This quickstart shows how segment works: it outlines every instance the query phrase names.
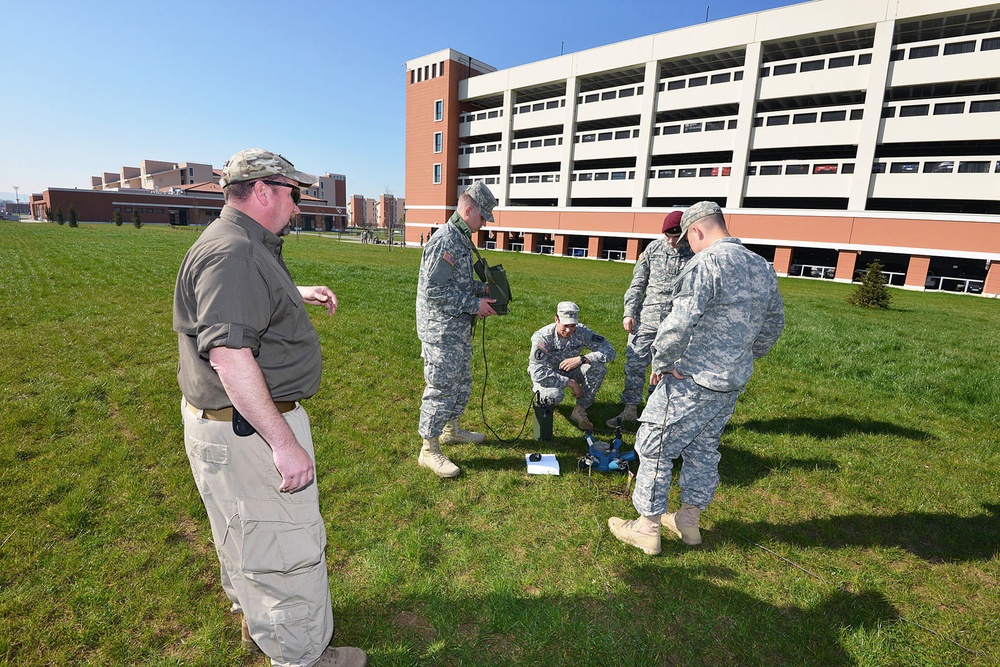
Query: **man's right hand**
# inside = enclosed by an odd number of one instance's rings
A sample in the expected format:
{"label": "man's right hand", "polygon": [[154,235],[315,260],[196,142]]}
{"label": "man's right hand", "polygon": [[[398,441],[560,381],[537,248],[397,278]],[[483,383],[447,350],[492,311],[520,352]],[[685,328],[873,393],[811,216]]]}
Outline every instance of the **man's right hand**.
{"label": "man's right hand", "polygon": [[273,460],[276,468],[283,478],[279,491],[291,493],[303,488],[313,481],[315,475],[312,460],[306,451],[297,442],[280,448],[272,447]]}
{"label": "man's right hand", "polygon": [[583,392],[581,385],[574,379],[570,378],[567,385],[571,390],[573,394],[574,398],[579,398],[582,396]]}
{"label": "man's right hand", "polygon": [[488,317],[492,315],[497,315],[496,311],[492,308],[491,304],[495,303],[497,299],[484,298],[479,298],[479,308],[477,313],[477,317],[482,318]]}
{"label": "man's right hand", "polygon": [[623,317],[623,329],[629,333],[632,333],[635,326],[635,319],[632,317]]}

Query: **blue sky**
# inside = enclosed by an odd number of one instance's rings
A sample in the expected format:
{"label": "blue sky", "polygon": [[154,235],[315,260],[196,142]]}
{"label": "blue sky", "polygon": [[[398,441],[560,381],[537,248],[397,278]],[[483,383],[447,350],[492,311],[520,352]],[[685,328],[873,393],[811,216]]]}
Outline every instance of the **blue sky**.
{"label": "blue sky", "polygon": [[496,2],[352,2],[307,0],[291,3],[220,0],[176,0],[172,3],[24,0],[5,4],[2,10],[5,96],[0,106],[0,198],[13,198],[13,185],[19,186],[21,196],[50,187],[89,187],[89,177],[146,159],[211,163],[218,167],[235,151],[255,145],[282,153],[304,171],[345,173],[349,192],[374,196],[386,190],[404,197],[404,62],[449,47],[502,69],[628,39],[704,22],[707,8],[711,21],[796,3],[792,0],[715,0],[696,4],[665,0],[628,0],[624,2],[511,0]]}

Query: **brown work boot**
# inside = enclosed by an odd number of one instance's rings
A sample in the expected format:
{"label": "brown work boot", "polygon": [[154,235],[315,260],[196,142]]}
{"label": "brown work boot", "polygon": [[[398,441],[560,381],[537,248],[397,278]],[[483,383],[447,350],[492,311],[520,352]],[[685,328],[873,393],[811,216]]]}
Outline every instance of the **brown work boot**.
{"label": "brown work boot", "polygon": [[478,443],[484,442],[486,438],[485,434],[470,431],[460,428],[459,421],[459,418],[448,421],[442,433],[439,437],[439,444]]}
{"label": "brown work boot", "polygon": [[623,542],[637,547],[647,554],[656,555],[661,552],[660,525],[660,515],[646,517],[642,516],[630,521],[615,517],[608,518],[608,526],[617,539]]}
{"label": "brown work boot", "polygon": [[701,511],[698,507],[683,502],[679,511],[672,513],[662,515],[662,524],[676,534],[686,544],[693,546],[701,544],[702,540],[698,524]]}
{"label": "brown work boot", "polygon": [[366,667],[368,662],[367,655],[363,650],[353,647],[327,647],[313,667]]}
{"label": "brown work boot", "polygon": [[594,427],[593,423],[589,419],[585,409],[578,404],[577,404],[571,413],[570,419],[579,429],[586,431],[592,431]]}
{"label": "brown work boot", "polygon": [[611,428],[614,428],[620,426],[624,426],[626,422],[630,422],[634,423],[638,421],[637,409],[637,405],[625,405],[623,411],[618,415],[606,421],[606,425]]}
{"label": "brown work boot", "polygon": [[433,438],[423,439],[422,446],[418,459],[418,464],[431,470],[440,477],[445,478],[452,478],[459,475],[460,469],[445,456],[440,449],[438,436]]}
{"label": "brown work boot", "polygon": [[245,616],[241,616],[241,644],[244,649],[253,653],[261,653],[262,651],[253,639],[250,633],[248,625]]}

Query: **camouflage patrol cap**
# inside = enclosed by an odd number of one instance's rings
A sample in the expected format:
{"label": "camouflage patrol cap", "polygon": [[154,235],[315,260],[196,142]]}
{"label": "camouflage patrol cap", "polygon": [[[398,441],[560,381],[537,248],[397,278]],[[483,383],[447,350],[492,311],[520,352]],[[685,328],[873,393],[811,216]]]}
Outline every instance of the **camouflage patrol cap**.
{"label": "camouflage patrol cap", "polygon": [[566,325],[576,325],[579,321],[578,317],[579,309],[578,305],[573,302],[568,301],[558,302],[557,309],[557,316],[561,324]]}
{"label": "camouflage patrol cap", "polygon": [[252,148],[240,151],[230,158],[223,166],[220,186],[224,188],[233,183],[254,180],[275,175],[281,175],[296,181],[301,187],[309,187],[318,181],[318,177],[313,175],[297,171],[292,163],[280,155],[258,148]]}
{"label": "camouflage patrol cap", "polygon": [[680,240],[686,241],[686,235],[691,225],[701,219],[713,215],[722,215],[722,210],[715,202],[709,201],[701,201],[694,204],[685,211],[680,219],[681,233]]}
{"label": "camouflage patrol cap", "polygon": [[481,217],[488,222],[494,222],[492,211],[498,202],[487,186],[481,181],[476,181],[464,191],[475,201],[479,209]]}

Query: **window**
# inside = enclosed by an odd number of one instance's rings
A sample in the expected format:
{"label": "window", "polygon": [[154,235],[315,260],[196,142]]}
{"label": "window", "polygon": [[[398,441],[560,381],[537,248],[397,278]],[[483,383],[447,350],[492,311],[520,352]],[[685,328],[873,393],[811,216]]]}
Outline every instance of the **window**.
{"label": "window", "polygon": [[701,132],[702,130],[702,123],[698,122],[699,123],[688,123],[684,124],[683,129],[684,133]]}
{"label": "window", "polygon": [[660,169],[658,172],[658,178],[675,178],[675,169]]}
{"label": "window", "polygon": [[838,170],[838,164],[817,164],[813,166],[812,174],[836,174]]}
{"label": "window", "polygon": [[755,164],[754,166],[750,166],[747,168],[747,172],[746,172],[748,176],[755,176],[757,173],[757,167]]}
{"label": "window", "polygon": [[552,100],[548,102],[546,104],[546,109],[559,108],[559,100]]}
{"label": "window", "polygon": [[699,177],[707,177],[718,176],[718,168],[708,167],[702,167],[699,171]]}
{"label": "window", "polygon": [[828,67],[830,69],[849,67],[854,66],[854,55],[849,56],[835,57],[830,59]]}
{"label": "window", "polygon": [[738,71],[734,73],[733,81],[742,81],[743,79],[743,71]]}
{"label": "window", "polygon": [[728,83],[731,79],[731,73],[726,73],[716,74],[711,77],[711,83],[714,84]]}
{"label": "window", "polygon": [[954,168],[954,161],[929,161],[924,163],[923,168],[923,173],[952,173]]}
{"label": "window", "polygon": [[764,123],[764,118],[759,116],[754,118],[753,123],[753,127],[762,127]]}
{"label": "window", "polygon": [[684,169],[679,169],[679,177],[684,178],[695,177],[697,170],[694,168],[686,168]]}
{"label": "window", "polygon": [[728,121],[727,128],[731,130],[732,129],[736,129],[737,127],[737,119],[732,119]]}
{"label": "window", "polygon": [[594,174],[595,177],[595,181],[605,181],[609,180],[609,174],[606,172],[599,172]]}
{"label": "window", "polygon": [[855,163],[847,163],[842,165],[841,173],[846,174],[853,174],[855,171]]}
{"label": "window", "polygon": [[890,166],[890,173],[917,173],[918,169],[918,162],[893,162]]}
{"label": "window", "polygon": [[582,141],[583,143],[587,143],[596,141],[596,135],[594,134],[587,134],[582,136]]}
{"label": "window", "polygon": [[789,122],[789,115],[781,115],[779,116],[771,116],[767,118],[767,126],[774,126],[787,125]]}
{"label": "window", "polygon": [[815,123],[817,119],[817,114],[814,112],[808,113],[794,114],[792,122],[794,124],[798,124]]}
{"label": "window", "polygon": [[990,165],[990,161],[970,161],[968,162],[959,162],[957,173],[989,173]]}
{"label": "window", "polygon": [[616,99],[617,95],[617,91],[611,90],[613,91],[607,91],[601,94],[601,101]]}
{"label": "window", "polygon": [[499,115],[499,110],[495,110],[488,112],[488,118],[497,118]]}
{"label": "window", "polygon": [[1000,38],[987,38],[982,40],[980,48],[981,51],[996,50],[1000,49]]}
{"label": "window", "polygon": [[824,69],[825,64],[825,60],[815,60],[801,63],[800,72],[804,72],[815,71]]}
{"label": "window", "polygon": [[[903,59],[906,53],[902,50],[893,50],[890,54],[890,61],[899,61]],[[860,65],[860,60],[859,63]]]}
{"label": "window", "polygon": [[781,175],[781,169],[780,165],[765,165],[760,167],[760,175]]}
{"label": "window", "polygon": [[895,107],[883,107],[881,115],[881,118],[894,118],[896,114],[895,113]]}
{"label": "window", "polygon": [[680,79],[682,80],[676,80],[668,82],[667,86],[667,90],[674,90],[681,89],[685,88],[686,84],[686,80]]}
{"label": "window", "polygon": [[854,109],[850,111],[850,120],[859,120],[863,119],[864,109]]}
{"label": "window", "polygon": [[809,174],[809,164],[797,164],[795,165],[787,165],[785,169],[785,175],[792,175]]}
{"label": "window", "polygon": [[996,112],[1000,111],[1000,100],[989,100],[985,101],[975,101],[971,102],[969,112],[973,113]]}
{"label": "window", "polygon": [[720,120],[718,121],[709,121],[705,123],[705,131],[725,130],[725,121]]}
{"label": "window", "polygon": [[796,63],[789,63],[791,64],[777,65],[774,68],[774,75],[777,76],[791,74],[796,72]]}
{"label": "window", "polygon": [[918,47],[912,47],[909,52],[909,59],[916,59],[932,57],[936,57],[939,52],[939,45],[933,45]]}
{"label": "window", "polygon": [[872,173],[877,174],[885,173],[885,169],[886,165],[882,162],[873,162]]}
{"label": "window", "polygon": [[689,80],[689,87],[698,87],[707,85],[708,80],[707,76],[702,76],[698,77],[694,77]]}
{"label": "window", "polygon": [[582,173],[580,174],[579,175],[579,181],[592,181],[593,179],[593,174],[591,173]]}
{"label": "window", "polygon": [[846,110],[839,110],[837,111],[831,111],[823,112],[820,118],[820,122],[830,122],[841,121],[846,120]]}
{"label": "window", "polygon": [[929,105],[925,104],[920,105],[914,105],[904,106],[900,108],[899,116],[901,117],[927,116],[929,111]]}
{"label": "window", "polygon": [[670,126],[663,127],[662,134],[664,135],[679,134],[681,129],[679,125],[674,125]]}
{"label": "window", "polygon": [[626,171],[613,171],[611,174],[611,180],[626,180]]}
{"label": "window", "polygon": [[976,44],[975,41],[968,41],[964,42],[961,42],[946,44],[944,50],[944,55],[948,55],[965,53],[974,52]]}
{"label": "window", "polygon": [[557,138],[546,138],[543,142],[544,147],[545,146],[553,146],[557,145]]}
{"label": "window", "polygon": [[594,102],[598,101],[599,97],[599,94],[595,93],[591,94],[589,94],[585,96],[585,102],[587,103]]}
{"label": "window", "polygon": [[540,111],[544,110],[545,106],[545,104],[541,102],[540,102],[533,104],[531,110],[534,111]]}
{"label": "window", "polygon": [[761,78],[768,77],[770,73],[770,68],[768,67],[764,67],[760,69],[760,74],[759,74]]}
{"label": "window", "polygon": [[443,120],[443,100],[436,100],[434,103],[434,118],[435,122]]}
{"label": "window", "polygon": [[867,65],[871,63],[872,59],[872,53],[867,53],[865,54],[860,54],[858,57],[858,65]]}
{"label": "window", "polygon": [[434,153],[441,153],[443,149],[443,132],[434,132]]}
{"label": "window", "polygon": [[621,130],[615,132],[614,139],[626,139],[631,138],[631,130]]}
{"label": "window", "polygon": [[433,184],[440,184],[442,181],[442,167],[440,163],[435,163],[433,166]]}
{"label": "window", "polygon": [[604,132],[598,133],[598,141],[605,141],[613,139],[613,133],[609,131],[610,132]]}
{"label": "window", "polygon": [[936,115],[941,115],[960,114],[964,113],[965,107],[965,102],[951,102],[949,103],[943,103],[935,104],[933,114]]}
{"label": "window", "polygon": [[627,88],[619,91],[618,95],[619,99],[627,97],[630,97],[634,95],[634,88]]}

